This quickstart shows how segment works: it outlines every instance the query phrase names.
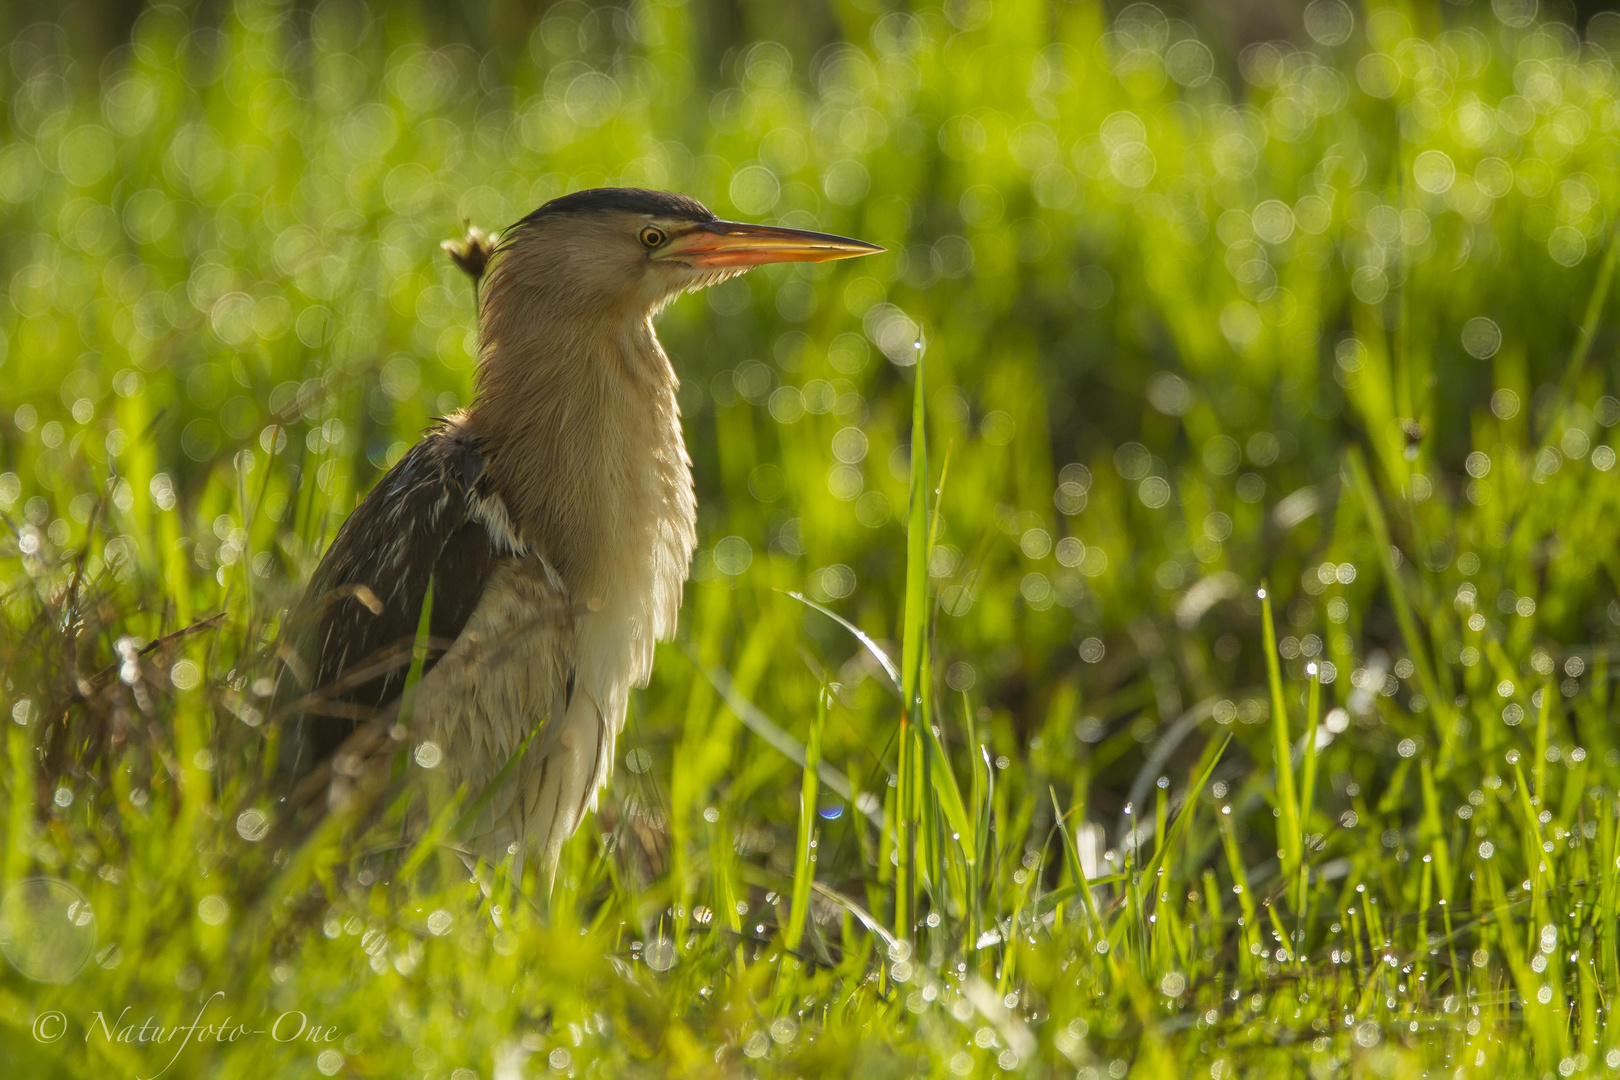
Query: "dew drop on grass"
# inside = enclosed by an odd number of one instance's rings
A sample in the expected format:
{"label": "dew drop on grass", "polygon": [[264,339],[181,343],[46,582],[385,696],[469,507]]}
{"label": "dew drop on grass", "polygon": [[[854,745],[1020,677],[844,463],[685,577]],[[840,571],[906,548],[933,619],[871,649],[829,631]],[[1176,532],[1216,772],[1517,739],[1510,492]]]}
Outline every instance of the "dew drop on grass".
{"label": "dew drop on grass", "polygon": [[65,983],[73,979],[89,960],[97,942],[96,919],[91,905],[74,886],[57,878],[33,877],[14,883],[0,900],[0,953],[26,978],[43,983]]}
{"label": "dew drop on grass", "polygon": [[176,689],[184,691],[194,689],[201,681],[201,669],[195,662],[188,659],[184,659],[175,663],[170,670],[170,681]]}
{"label": "dew drop on grass", "polygon": [[667,971],[674,966],[677,960],[677,951],[674,942],[665,937],[656,937],[647,943],[644,952],[644,959],[648,966],[656,971]]}
{"label": "dew drop on grass", "polygon": [[242,838],[251,842],[256,842],[264,837],[268,829],[269,819],[263,812],[257,809],[250,808],[241,812],[238,816],[236,822],[236,828],[238,833]]}
{"label": "dew drop on grass", "polygon": [[221,925],[229,916],[229,905],[223,896],[213,894],[202,898],[199,902],[197,908],[198,918],[204,923],[211,926]]}
{"label": "dew drop on grass", "polygon": [[739,536],[732,535],[724,538],[716,544],[714,551],[715,565],[721,572],[730,576],[737,576],[747,570],[752,561],[752,550],[747,540]]}
{"label": "dew drop on grass", "polygon": [[1187,38],[1173,44],[1165,53],[1165,68],[1170,77],[1183,86],[1196,87],[1210,80],[1214,70],[1214,58],[1209,48],[1195,38]]}
{"label": "dew drop on grass", "polygon": [[1335,47],[1348,41],[1354,28],[1354,16],[1349,6],[1341,0],[1314,0],[1304,12],[1304,24],[1307,32],[1317,44],[1327,47]]}
{"label": "dew drop on grass", "polygon": [[1476,316],[1465,323],[1461,333],[1461,342],[1466,352],[1477,359],[1483,360],[1488,359],[1495,355],[1502,343],[1502,331],[1495,321],[1485,316]]}

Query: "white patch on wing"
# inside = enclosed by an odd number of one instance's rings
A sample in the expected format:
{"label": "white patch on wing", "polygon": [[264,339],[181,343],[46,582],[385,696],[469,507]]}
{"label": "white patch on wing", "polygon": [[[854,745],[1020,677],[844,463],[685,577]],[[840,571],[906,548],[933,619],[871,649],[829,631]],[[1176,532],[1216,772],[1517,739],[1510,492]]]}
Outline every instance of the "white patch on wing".
{"label": "white patch on wing", "polygon": [[480,496],[475,493],[468,493],[468,516],[484,525],[498,551],[504,554],[519,556],[529,554],[529,548],[516,533],[505,505],[498,495]]}

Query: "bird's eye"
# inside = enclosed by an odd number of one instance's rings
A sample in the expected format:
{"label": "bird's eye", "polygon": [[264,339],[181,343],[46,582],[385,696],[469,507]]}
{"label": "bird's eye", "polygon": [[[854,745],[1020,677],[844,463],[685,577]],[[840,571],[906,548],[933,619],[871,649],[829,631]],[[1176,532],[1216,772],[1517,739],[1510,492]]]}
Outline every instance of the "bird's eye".
{"label": "bird's eye", "polygon": [[658,247],[666,241],[666,233],[655,227],[649,226],[642,229],[639,235],[640,242],[648,249],[653,249]]}

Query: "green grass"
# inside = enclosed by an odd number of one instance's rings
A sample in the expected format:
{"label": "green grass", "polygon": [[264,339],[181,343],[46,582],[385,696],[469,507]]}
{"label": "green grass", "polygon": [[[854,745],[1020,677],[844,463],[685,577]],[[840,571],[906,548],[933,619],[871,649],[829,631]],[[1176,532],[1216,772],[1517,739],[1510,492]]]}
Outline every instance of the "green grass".
{"label": "green grass", "polygon": [[[1219,56],[1145,5],[966,3],[884,16],[853,0],[829,7],[840,46],[799,51],[762,39],[711,63],[700,9],[647,1],[614,14],[567,3],[487,56],[430,39],[412,17],[243,1],[218,25],[154,7],[105,61],[69,54],[40,26],[16,36],[0,76],[0,342],[0,634],[4,882],[48,876],[89,899],[88,964],[61,986],[0,973],[0,1055],[41,1075],[154,1075],[174,1047],[109,1040],[95,1018],[273,1024],[298,1012],[320,1035],[185,1044],[168,1075],[808,1075],[1584,1075],[1620,1073],[1620,1037],[1605,1026],[1620,980],[1620,760],[1609,666],[1620,623],[1612,232],[1620,214],[1620,20],[1516,25],[1519,5],[1367,4],[1341,41],[1333,4],[1316,4],[1297,42]],[[469,398],[472,289],[438,249],[465,221],[497,229],[555,193],[609,181],[682,188],[725,214],[855,234],[894,253],[853,263],[767,270],[675,305],[663,319],[699,478],[702,540],[680,627],[632,711],[603,806],[567,848],[550,897],[494,868],[479,887],[443,847],[475,791],[419,827],[440,774],[401,749],[395,776],[308,831],[269,796],[264,685],[283,613],[346,512],[430,419]],[[52,1009],[67,1019],[60,1041],[36,1038]]]}

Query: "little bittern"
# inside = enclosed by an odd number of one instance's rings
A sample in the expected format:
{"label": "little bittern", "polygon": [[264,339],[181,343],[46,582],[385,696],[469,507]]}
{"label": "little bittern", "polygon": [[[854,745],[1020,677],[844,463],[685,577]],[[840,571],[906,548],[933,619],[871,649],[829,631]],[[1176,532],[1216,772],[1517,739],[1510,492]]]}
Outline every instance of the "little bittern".
{"label": "little bittern", "polygon": [[480,854],[536,853],[548,881],[559,852],[607,780],[631,688],[646,684],[656,643],[672,635],[696,538],[694,490],[676,397],[677,377],[654,331],[653,319],[670,300],[769,262],[834,260],[882,251],[873,245],[832,235],[724,221],[686,195],[635,189],[583,190],[548,202],[503,233],[480,291],[477,392],[470,408],[438,421],[359,504],[327,551],[294,618],[290,669],[303,685],[283,739],[283,763],[297,776],[333,755],[367,718],[384,714],[404,688],[410,651],[431,585],[428,656],[415,698],[412,738],[435,742],[453,781],[479,794],[539,729],[483,813],[475,846]]}

